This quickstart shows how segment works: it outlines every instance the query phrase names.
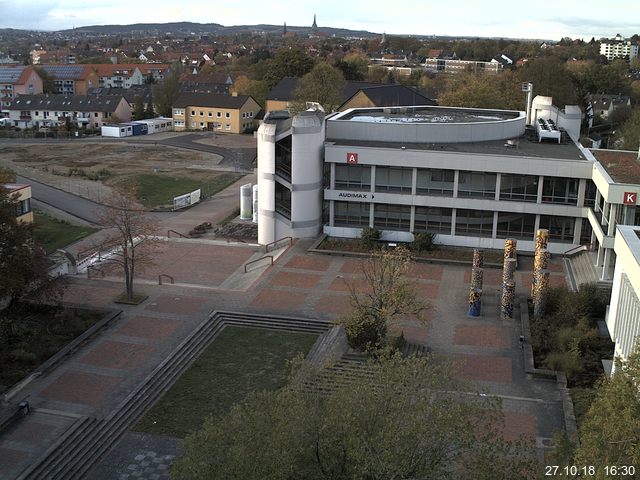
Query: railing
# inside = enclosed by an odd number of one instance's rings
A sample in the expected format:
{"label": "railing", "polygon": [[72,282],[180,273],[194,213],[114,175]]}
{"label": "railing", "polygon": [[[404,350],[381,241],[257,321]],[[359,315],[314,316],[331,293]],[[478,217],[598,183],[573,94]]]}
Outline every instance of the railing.
{"label": "railing", "polygon": [[167,277],[170,281],[171,284],[174,284],[174,277],[167,274],[159,274],[158,277],[158,283],[159,285],[163,285],[162,279],[163,277]]}
{"label": "railing", "polygon": [[167,237],[170,238],[171,238],[170,235],[172,232],[183,238],[191,238],[179,232],[172,229],[169,229],[167,232]]}
{"label": "railing", "polygon": [[264,253],[268,253],[270,248],[271,247],[276,245],[283,241],[287,241],[289,242],[289,246],[292,245],[293,240],[291,236],[287,236],[274,241],[265,245],[264,248]]}
{"label": "railing", "polygon": [[565,258],[569,257],[579,252],[588,250],[588,246],[584,245],[580,245],[576,247],[574,247],[566,251],[562,254],[562,257]]}
{"label": "railing", "polygon": [[244,265],[244,273],[247,273],[247,267],[250,265],[258,262],[265,259],[270,259],[270,265],[273,265],[274,261],[274,259],[272,255],[266,255],[264,256],[259,258],[255,260],[249,262]]}

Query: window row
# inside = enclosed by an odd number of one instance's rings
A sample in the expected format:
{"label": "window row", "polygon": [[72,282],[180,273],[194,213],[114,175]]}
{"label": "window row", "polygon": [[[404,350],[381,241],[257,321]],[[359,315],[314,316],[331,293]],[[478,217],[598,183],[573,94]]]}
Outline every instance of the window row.
{"label": "window row", "polygon": [[[432,195],[454,197],[455,170],[416,168],[415,190],[417,195]],[[462,198],[492,199],[496,199],[497,173],[458,171],[457,197]],[[500,174],[500,188],[498,198],[505,201],[537,202],[539,189],[539,176]],[[374,191],[407,194],[412,194],[414,169],[405,167],[388,167],[378,166],[375,170],[375,182]],[[577,205],[578,197],[579,178],[544,177],[541,200],[542,203],[570,205]],[[336,189],[370,191],[372,184],[372,166],[360,165],[335,164],[335,173],[334,184]],[[592,204],[595,197],[595,187],[592,182],[588,182],[585,194],[585,205]]]}
{"label": "window row", "polygon": [[[480,210],[456,209],[455,236],[492,237],[494,229],[494,212]],[[510,212],[498,212],[495,228],[497,238],[512,238],[526,240],[533,240],[535,233],[535,225],[536,215]],[[414,217],[414,232],[424,231],[449,235],[452,228],[453,209],[440,207],[426,207],[416,206]],[[373,227],[382,230],[391,230],[410,231],[411,217],[411,206],[405,205],[374,204],[373,213]],[[334,226],[361,228],[370,225],[370,204],[366,203],[334,201]],[[551,240],[561,243],[573,243],[575,219],[571,217],[564,217],[540,215],[539,227],[548,229]]]}
{"label": "window row", "polygon": [[[217,111],[215,117],[218,118],[222,118],[222,112]],[[231,117],[230,112],[225,112],[225,118],[228,118],[227,119]],[[213,117],[213,112],[210,111],[206,113],[208,117]],[[191,110],[191,116],[196,116],[196,110]],[[199,116],[203,117],[204,115],[204,111],[199,111]],[[178,114],[177,111],[176,114]]]}

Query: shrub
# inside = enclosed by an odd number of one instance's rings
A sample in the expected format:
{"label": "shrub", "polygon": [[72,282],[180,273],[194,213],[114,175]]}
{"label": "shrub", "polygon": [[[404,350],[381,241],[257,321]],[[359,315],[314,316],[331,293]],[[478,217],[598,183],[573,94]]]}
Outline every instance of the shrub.
{"label": "shrub", "polygon": [[419,252],[428,251],[432,250],[434,246],[433,242],[434,240],[434,234],[427,232],[419,232],[414,234],[414,239],[411,245],[411,249],[415,252]]}
{"label": "shrub", "polygon": [[380,240],[381,232],[374,228],[366,227],[362,229],[361,235],[361,239],[363,244],[366,248],[371,249],[375,247],[376,243]]}

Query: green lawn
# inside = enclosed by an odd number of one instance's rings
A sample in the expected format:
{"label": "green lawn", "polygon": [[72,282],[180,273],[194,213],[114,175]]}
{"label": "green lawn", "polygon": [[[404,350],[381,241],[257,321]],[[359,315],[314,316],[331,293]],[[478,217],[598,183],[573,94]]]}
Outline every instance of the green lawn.
{"label": "green lawn", "polygon": [[226,411],[233,404],[244,399],[247,394],[253,391],[270,390],[277,389],[285,384],[288,372],[286,362],[300,353],[306,354],[316,340],[317,335],[273,331],[238,327],[225,327],[215,341],[207,347],[195,362],[177,381],[172,387],[136,425],[133,430],[154,434],[167,435],[182,438],[201,427],[205,418],[213,413]]}
{"label": "green lawn", "polygon": [[125,182],[135,184],[137,189],[137,196],[140,202],[145,206],[149,208],[165,205],[172,205],[174,197],[188,193],[201,188],[202,198],[210,197],[238,180],[241,176],[237,174],[226,173],[224,174],[204,174],[198,179],[194,179],[186,177],[180,177],[163,174],[139,174],[128,178]]}
{"label": "green lawn", "polygon": [[97,231],[97,229],[72,225],[65,221],[59,220],[35,209],[34,214],[34,235],[36,239],[43,247],[48,255],[49,254],[85,237]]}

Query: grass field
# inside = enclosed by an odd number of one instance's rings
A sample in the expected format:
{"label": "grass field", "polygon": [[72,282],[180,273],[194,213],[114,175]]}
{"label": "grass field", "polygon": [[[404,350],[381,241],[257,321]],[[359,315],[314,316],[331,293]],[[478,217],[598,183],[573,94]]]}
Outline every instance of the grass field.
{"label": "grass field", "polygon": [[125,182],[136,185],[138,200],[145,206],[149,208],[165,205],[172,205],[174,197],[188,193],[201,188],[202,198],[210,197],[228,186],[238,180],[242,176],[235,174],[225,173],[223,174],[204,174],[197,178],[193,178],[177,176],[173,176],[165,174],[140,174],[129,177]]}
{"label": "grass field", "polygon": [[48,255],[49,254],[89,235],[97,231],[95,228],[76,226],[64,221],[56,219],[42,212],[36,210],[34,213],[34,235],[36,239],[43,247]]}
{"label": "grass field", "polygon": [[172,387],[138,423],[133,430],[154,434],[167,435],[182,438],[199,428],[206,417],[213,413],[226,411],[233,404],[244,399],[247,394],[253,391],[270,390],[277,389],[285,384],[287,375],[287,360],[293,358],[300,353],[306,354],[316,340],[317,335],[273,331],[236,327],[225,327],[217,339],[207,347],[195,362],[177,381]]}

